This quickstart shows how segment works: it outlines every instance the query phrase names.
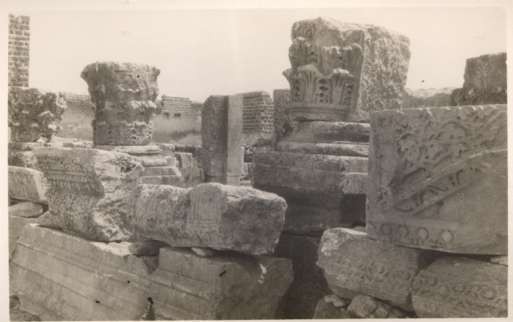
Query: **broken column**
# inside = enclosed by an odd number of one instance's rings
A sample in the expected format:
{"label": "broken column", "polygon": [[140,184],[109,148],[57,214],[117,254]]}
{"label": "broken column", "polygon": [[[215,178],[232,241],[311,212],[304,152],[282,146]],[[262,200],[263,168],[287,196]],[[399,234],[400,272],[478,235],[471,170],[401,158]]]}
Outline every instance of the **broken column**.
{"label": "broken column", "polygon": [[144,171],[141,177],[141,182],[159,184],[182,184],[182,179],[180,172],[176,166],[176,159],[171,155],[164,155],[162,150],[156,145],[151,144],[152,134],[152,117],[157,111],[156,99],[158,94],[157,78],[160,73],[159,69],[148,65],[128,63],[98,62],[86,66],[80,76],[87,82],[91,99],[95,105],[95,118],[93,122],[93,142],[96,149],[107,150],[128,153],[143,165]]}
{"label": "broken column", "polygon": [[[322,18],[296,22],[292,28],[292,44],[289,49],[291,68],[283,72],[290,85],[289,98],[286,92],[275,92],[282,99],[278,100],[275,115],[275,150],[269,152],[257,151],[254,156],[254,187],[279,194],[286,199],[288,206],[284,233],[319,239],[324,230],[333,227],[363,225],[365,221],[365,195],[367,190],[368,146],[370,132],[369,113],[387,108],[400,108],[409,62],[409,39],[377,26],[349,24]],[[308,288],[304,294],[297,295],[305,301],[295,301],[297,307],[304,312],[294,312],[289,318],[312,317],[315,305],[322,296],[327,295],[316,288]],[[301,255],[301,249],[287,248],[299,254],[283,253],[278,255],[293,258]],[[296,283],[312,278],[296,275]],[[311,265],[315,266],[316,257],[312,257]],[[319,286],[324,282],[317,280]]]}
{"label": "broken column", "polygon": [[372,115],[372,146],[369,169],[371,178],[368,194],[367,232],[372,237],[408,246],[454,253],[501,255],[507,254],[507,210],[506,105],[472,106],[411,109],[400,111],[383,111]]}
{"label": "broken column", "polygon": [[211,96],[205,101],[202,111],[202,164],[207,182],[216,182],[234,185],[239,185],[242,172],[243,155],[242,144],[242,115],[243,99],[242,95],[233,95],[231,96]]}

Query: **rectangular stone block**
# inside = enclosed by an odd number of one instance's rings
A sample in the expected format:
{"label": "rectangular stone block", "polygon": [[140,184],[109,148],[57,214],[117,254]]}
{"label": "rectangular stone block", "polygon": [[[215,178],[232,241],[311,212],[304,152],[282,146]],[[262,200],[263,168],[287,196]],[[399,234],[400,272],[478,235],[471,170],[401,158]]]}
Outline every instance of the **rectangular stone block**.
{"label": "rectangular stone block", "polygon": [[221,250],[229,250],[256,255],[272,253],[278,241],[285,219],[286,202],[280,197],[274,194],[257,190],[250,187],[229,186],[216,183],[204,183],[189,189],[170,186],[154,185],[140,185],[135,196],[135,212],[127,219],[137,237],[162,241],[174,247],[208,247]]}
{"label": "rectangular stone block", "polygon": [[36,151],[38,162],[49,183],[48,198],[49,212],[41,217],[41,224],[77,234],[87,239],[99,241],[118,241],[130,239],[132,233],[128,228],[127,218],[133,210],[133,194],[143,170],[142,166],[127,154],[116,152],[93,149],[65,148],[49,148]]}
{"label": "rectangular stone block", "polygon": [[238,256],[234,254],[209,257],[200,257],[187,250],[163,248],[160,252],[159,259],[159,266],[152,276],[152,281],[161,285],[153,297],[157,299],[167,300],[155,303],[155,313],[158,318],[168,320],[213,319],[273,319],[280,301],[293,279],[292,266],[289,260],[283,258]]}
{"label": "rectangular stone block", "polygon": [[320,237],[307,236],[284,233],[280,236],[280,240],[275,252],[276,256],[291,259],[294,271],[294,279],[286,293],[280,305],[280,310],[279,318],[290,319],[299,319],[312,318],[314,314],[317,302],[324,296],[330,292],[321,269],[316,265],[317,259],[317,250],[319,245]]}
{"label": "rectangular stone block", "polygon": [[9,215],[8,223],[9,245],[9,260],[11,259],[15,249],[16,249],[16,243],[22,232],[25,225],[32,224],[37,224],[39,220],[38,218],[29,218]]}
{"label": "rectangular stone block", "polygon": [[117,243],[106,244],[92,242],[58,231],[33,225],[26,225],[16,245],[16,251],[10,265],[10,292],[20,299],[21,309],[36,315],[43,320],[140,320],[148,304],[148,288],[151,283],[147,276],[157,263],[157,257],[149,258],[132,256],[127,248],[120,248]]}
{"label": "rectangular stone block", "polygon": [[18,296],[23,310],[39,316],[43,320],[181,320],[245,319],[273,318],[278,302],[292,280],[292,266],[288,259],[226,255],[214,257],[200,257],[187,250],[177,250],[162,248],[158,259],[154,256],[133,256],[128,248],[128,244],[92,242],[54,230],[30,225],[24,230],[11,265],[11,294]]}
{"label": "rectangular stone block", "polygon": [[206,181],[234,184],[239,184],[241,173],[241,166],[243,155],[241,154],[242,138],[242,95],[234,95],[232,96],[211,96],[205,101],[202,111],[202,166],[204,170]]}
{"label": "rectangular stone block", "polygon": [[318,264],[323,270],[329,286],[333,293],[343,298],[352,298],[359,294],[365,294],[386,301],[395,306],[412,311],[411,296],[411,283],[416,274],[431,261],[430,255],[418,250],[397,246],[390,243],[369,239],[366,233],[350,229],[340,228],[334,228],[325,231],[322,237],[318,253]]}
{"label": "rectangular stone block", "polygon": [[21,202],[10,206],[8,207],[9,216],[14,216],[23,217],[27,218],[38,217],[43,214],[44,209],[42,205],[40,204],[35,203],[31,202]]}
{"label": "rectangular stone block", "polygon": [[367,230],[370,236],[408,246],[458,253],[501,255],[507,253],[507,208],[506,105],[469,106],[410,109],[399,111],[383,111],[372,115],[372,141],[369,162],[369,174]]}
{"label": "rectangular stone block", "polygon": [[46,192],[47,188],[47,184],[45,179],[43,173],[37,170],[28,168],[13,166],[9,166],[8,172],[8,182],[9,198],[16,199],[22,201],[28,201],[46,204],[47,202]]}
{"label": "rectangular stone block", "polygon": [[437,260],[417,275],[413,282],[412,302],[417,316],[425,318],[442,317],[446,318],[451,317],[459,318],[470,317],[506,317],[508,309],[507,300],[507,266],[492,264],[482,261],[460,257],[444,257]]}

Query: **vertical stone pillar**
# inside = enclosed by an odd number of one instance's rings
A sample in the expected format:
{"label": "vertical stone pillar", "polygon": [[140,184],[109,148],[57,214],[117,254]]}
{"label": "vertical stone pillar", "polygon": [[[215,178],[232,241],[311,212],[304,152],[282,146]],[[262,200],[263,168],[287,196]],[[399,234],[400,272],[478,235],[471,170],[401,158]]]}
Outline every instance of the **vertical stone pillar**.
{"label": "vertical stone pillar", "polygon": [[160,72],[157,68],[147,65],[128,63],[98,62],[86,66],[80,76],[87,82],[91,99],[96,106],[95,117],[93,124],[93,139],[94,145],[145,145],[150,143],[152,135],[152,125],[151,118],[157,108],[155,101],[158,94],[157,78]]}
{"label": "vertical stone pillar", "polygon": [[8,83],[9,87],[29,87],[29,63],[30,57],[29,53],[30,45],[30,17],[26,16],[19,16],[9,15],[9,34],[8,57]]}
{"label": "vertical stone pillar", "polygon": [[240,184],[241,171],[243,159],[241,151],[242,137],[242,109],[243,99],[242,95],[235,95],[231,96],[211,96],[205,101],[202,113],[202,160],[205,177],[207,182],[218,182],[228,184],[236,185]]}

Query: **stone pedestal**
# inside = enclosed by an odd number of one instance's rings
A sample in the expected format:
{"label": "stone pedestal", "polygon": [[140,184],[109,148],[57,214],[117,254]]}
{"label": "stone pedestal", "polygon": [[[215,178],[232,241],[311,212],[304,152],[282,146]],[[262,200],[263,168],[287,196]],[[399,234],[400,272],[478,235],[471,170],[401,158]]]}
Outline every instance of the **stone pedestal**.
{"label": "stone pedestal", "polygon": [[407,246],[457,253],[500,255],[507,254],[507,210],[506,105],[484,105],[478,106],[410,109],[374,113],[372,117],[372,147],[370,155],[368,200],[367,231],[370,236]]}
{"label": "stone pedestal", "polygon": [[96,107],[93,125],[93,141],[95,145],[145,145],[151,141],[152,131],[151,118],[157,108],[155,101],[158,94],[157,78],[160,72],[157,68],[146,65],[128,63],[98,62],[86,66],[80,76],[87,82],[91,99]]}

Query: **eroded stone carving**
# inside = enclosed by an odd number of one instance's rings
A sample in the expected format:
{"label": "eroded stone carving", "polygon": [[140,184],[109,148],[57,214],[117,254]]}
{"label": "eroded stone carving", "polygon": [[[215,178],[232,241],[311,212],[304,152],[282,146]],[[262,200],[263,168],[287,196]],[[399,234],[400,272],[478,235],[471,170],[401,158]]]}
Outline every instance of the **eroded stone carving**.
{"label": "eroded stone carving", "polygon": [[486,105],[440,108],[410,109],[402,111],[386,111],[372,114],[372,145],[369,163],[370,184],[368,198],[367,231],[371,236],[393,241],[405,245],[458,253],[505,254],[507,241],[507,219],[506,110],[506,105]]}
{"label": "eroded stone carving", "polygon": [[507,267],[467,258],[455,258],[445,257],[439,259],[417,275],[412,284],[412,299],[416,314],[420,317],[507,317]]}
{"label": "eroded stone carving", "polygon": [[8,99],[8,113],[11,141],[16,142],[34,142],[42,139],[50,142],[52,137],[59,129],[59,123],[62,115],[67,106],[64,97],[59,93],[57,94],[49,92],[45,93],[33,88],[26,89],[18,88],[10,88]]}
{"label": "eroded stone carving", "polygon": [[283,72],[290,84],[291,98],[289,112],[294,119],[363,121],[368,120],[369,111],[400,107],[409,61],[409,40],[405,37],[375,26],[344,23],[324,18],[299,21],[292,26],[292,44],[289,49],[291,68]]}
{"label": "eroded stone carving", "polygon": [[49,212],[40,218],[42,225],[59,228],[65,231],[77,234],[87,239],[99,241],[116,241],[129,240],[132,235],[127,222],[129,214],[133,209],[133,200],[132,193],[136,188],[139,177],[143,171],[142,166],[127,154],[93,149],[44,148],[36,151],[38,162],[48,181],[49,187],[47,194],[49,207]]}
{"label": "eroded stone carving", "polygon": [[95,117],[93,124],[93,141],[95,145],[144,145],[150,142],[152,135],[152,126],[151,117],[158,110],[155,101],[158,94],[157,78],[161,70],[154,67],[140,64],[105,62],[98,62],[86,66],[80,76],[87,82],[91,99],[96,106]]}

